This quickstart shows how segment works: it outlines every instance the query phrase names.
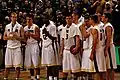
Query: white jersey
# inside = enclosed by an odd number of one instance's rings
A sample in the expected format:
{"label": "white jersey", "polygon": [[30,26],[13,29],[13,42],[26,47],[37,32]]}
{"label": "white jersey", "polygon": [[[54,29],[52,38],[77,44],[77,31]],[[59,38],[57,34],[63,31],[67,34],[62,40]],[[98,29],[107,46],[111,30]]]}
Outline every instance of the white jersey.
{"label": "white jersey", "polygon": [[77,25],[76,23],[77,27],[77,28],[79,32],[80,39],[82,40],[82,34],[80,28],[80,27],[82,24],[80,21]]}
{"label": "white jersey", "polygon": [[[92,39],[92,34],[90,33],[89,37],[84,40],[83,43],[83,47],[84,51],[86,49],[91,49],[92,47],[93,37]],[[93,26],[90,27],[85,31],[89,32],[90,29],[91,31],[92,27]]]}
{"label": "white jersey", "polygon": [[102,44],[101,43],[101,37],[104,37],[102,36],[101,35],[101,34],[99,26],[97,25],[98,26],[94,26],[93,29],[96,29],[98,32],[97,45],[96,49],[97,48],[98,49],[104,45]]}
{"label": "white jersey", "polygon": [[105,46],[105,36],[104,25],[101,21],[98,25],[100,33],[99,37],[100,35],[100,44],[102,44],[102,46]]}
{"label": "white jersey", "polygon": [[[29,29],[27,25],[24,29],[24,31],[32,30],[34,34],[35,32],[35,28],[38,27],[36,24],[32,24],[32,25]],[[36,41],[35,39],[31,37],[27,39],[27,43],[37,43],[37,39]]]}
{"label": "white jersey", "polygon": [[[100,39],[101,41],[101,39],[99,26],[97,25],[92,28],[95,29],[98,31],[98,36],[96,41],[97,41],[96,47],[95,52],[96,50],[96,60],[99,72],[105,72],[106,70],[106,63],[104,53],[104,48],[103,43],[102,45]],[[94,72],[95,70],[95,65],[94,67]]]}
{"label": "white jersey", "polygon": [[50,22],[50,24],[46,27],[45,23],[40,30],[41,39],[43,40],[43,47],[47,47],[52,44],[52,40],[45,34],[43,33],[43,29],[46,28],[46,29],[49,33],[51,36],[56,37],[57,37],[56,26]]}
{"label": "white jersey", "polygon": [[58,33],[60,36],[60,45],[62,40],[61,32],[62,34],[62,30],[64,27],[65,26],[62,25],[58,26]]}
{"label": "white jersey", "polygon": [[111,23],[106,23],[108,24],[105,24],[104,28],[104,32],[107,26],[108,28],[108,26],[112,28],[112,36],[110,44],[113,44],[113,40],[114,34],[114,29]]}
{"label": "white jersey", "polygon": [[84,18],[85,17],[81,16],[78,21],[80,24],[81,26],[84,22]]}
{"label": "white jersey", "polygon": [[72,25],[68,28],[67,29],[67,25],[63,28],[62,33],[62,38],[64,38],[64,48],[67,49],[71,49],[69,48],[73,45],[75,45],[75,41],[74,37],[77,35],[79,35],[79,32],[76,25],[72,23]]}
{"label": "white jersey", "polygon": [[[22,27],[17,21],[16,23],[13,28],[12,25],[12,21],[10,24],[6,25],[5,31],[7,32],[7,36],[8,36],[10,32],[16,32],[18,36],[21,36],[20,31],[21,26]],[[7,43],[7,48],[16,48],[21,47],[21,42],[17,40],[8,40]]]}
{"label": "white jersey", "polygon": [[79,31],[79,35],[81,40],[82,40],[82,34],[80,30],[80,26],[84,23],[84,18],[85,17],[81,16],[78,21],[78,24],[76,24]]}

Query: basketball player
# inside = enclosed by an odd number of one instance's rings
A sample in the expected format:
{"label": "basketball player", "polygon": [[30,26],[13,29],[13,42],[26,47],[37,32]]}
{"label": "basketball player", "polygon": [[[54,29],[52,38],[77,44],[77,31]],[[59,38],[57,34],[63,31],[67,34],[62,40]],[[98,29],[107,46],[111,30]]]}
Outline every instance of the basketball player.
{"label": "basketball player", "polygon": [[[27,27],[26,25],[24,29],[25,33],[25,37],[27,45],[26,44],[25,57],[25,66],[28,68],[30,68],[31,79],[34,80],[35,79],[34,74],[34,69],[36,73],[35,76],[36,74],[36,79],[39,80],[40,71],[39,64],[40,60],[39,62],[40,55],[39,57],[39,47],[38,42],[40,35],[39,27],[35,24],[33,22],[33,15],[29,15],[26,17],[27,23]],[[33,64],[33,68],[32,66]]]}
{"label": "basketball player", "polygon": [[92,61],[89,59],[91,51],[92,51],[92,34],[90,33],[92,28],[91,24],[89,22],[89,14],[85,14],[84,19],[85,17],[85,22],[81,25],[80,29],[83,37],[83,50],[82,59],[81,66],[81,70],[84,76],[83,77],[84,80],[92,79],[92,69],[91,64],[92,66]]}
{"label": "basketball player", "polygon": [[105,60],[103,47],[100,41],[102,38],[102,36],[100,36],[100,30],[98,24],[98,16],[96,15],[94,15],[90,17],[90,22],[93,27],[91,33],[93,37],[91,38],[93,39],[92,46],[92,50],[90,56],[90,60],[93,61],[94,65],[93,66],[93,72],[96,72],[99,77],[98,76],[97,80],[104,80],[103,75],[103,74],[106,70],[106,66],[105,63],[106,65]]}
{"label": "basketball player", "polygon": [[66,17],[66,21],[67,25],[62,29],[62,36],[61,34],[62,38],[61,48],[60,53],[62,57],[63,55],[63,70],[64,76],[63,80],[67,80],[68,73],[71,72],[74,74],[74,80],[77,80],[78,73],[80,72],[80,57],[79,53],[78,53],[75,55],[74,55],[70,52],[70,48],[71,46],[76,44],[75,49],[74,47],[72,51],[74,52],[78,52],[77,51],[78,50],[80,46],[79,41],[80,41],[79,34],[77,27],[73,22],[72,24],[72,14],[68,13]]}
{"label": "basketball player", "polygon": [[114,78],[114,74],[115,74],[114,70],[117,69],[116,59],[115,48],[114,44],[113,43],[114,29],[111,23],[110,22],[112,18],[111,19],[111,14],[109,13],[104,13],[102,17],[102,21],[103,21],[105,25],[104,26],[104,30],[106,35],[105,38],[105,42],[106,40],[105,45],[106,45],[105,48],[105,52],[107,67],[107,80],[112,80],[110,79],[115,80]]}
{"label": "basketball player", "polygon": [[[81,34],[81,31],[80,28],[82,24],[84,23],[84,20],[83,19],[84,19],[84,17],[81,18],[82,20],[81,21],[78,20],[80,19],[80,16],[82,16],[80,15],[81,14],[79,10],[76,9],[75,11],[73,11],[73,13],[72,13],[72,19],[74,24],[76,24],[79,32],[79,37],[80,37],[80,51],[79,51],[79,55],[80,55],[80,63],[81,63],[82,52],[83,53],[83,41],[82,41],[82,34]],[[84,76],[82,76],[82,73],[80,74],[80,78]],[[82,19],[83,18],[83,19]]]}
{"label": "basketball player", "polygon": [[53,23],[53,22],[49,20],[50,18],[50,16],[46,13],[43,15],[45,16],[43,20],[44,24],[41,29],[40,33],[42,41],[42,55],[41,64],[42,66],[46,66],[47,68],[47,80],[58,80],[58,75],[59,71],[58,66],[59,65],[58,60],[59,56],[58,58],[58,54],[57,47],[58,49],[57,40],[57,36],[56,27]]}
{"label": "basketball player", "polygon": [[11,15],[11,20],[12,20],[10,24],[6,25],[5,31],[4,34],[4,40],[7,40],[7,45],[5,57],[5,75],[4,80],[7,80],[8,76],[9,70],[11,67],[15,67],[16,71],[16,80],[20,79],[19,78],[20,72],[20,68],[22,60],[21,49],[20,50],[21,44],[20,40],[21,41],[24,40],[24,30],[22,26],[17,22],[17,14],[13,12]]}

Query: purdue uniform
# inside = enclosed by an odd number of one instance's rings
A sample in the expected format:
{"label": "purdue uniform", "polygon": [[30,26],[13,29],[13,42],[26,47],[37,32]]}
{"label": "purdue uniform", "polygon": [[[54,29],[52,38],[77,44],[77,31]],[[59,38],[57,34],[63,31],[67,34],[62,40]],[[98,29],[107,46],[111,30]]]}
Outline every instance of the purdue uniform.
{"label": "purdue uniform", "polygon": [[55,66],[59,64],[58,59],[57,49],[56,49],[58,45],[55,45],[54,41],[53,43],[52,41],[47,35],[43,33],[43,30],[45,27],[48,32],[49,30],[49,34],[55,37],[57,37],[56,29],[55,25],[53,25],[50,21],[50,23],[46,28],[45,25],[46,27],[45,23],[41,29],[39,30],[41,30],[40,33],[43,44],[42,42],[43,46],[42,44],[42,58],[41,62],[42,66]]}
{"label": "purdue uniform", "polygon": [[[92,40],[93,42],[92,38],[92,34],[90,33],[89,37],[84,39],[83,42],[83,50],[82,61],[81,65],[82,63],[81,70],[81,71],[88,72],[93,72],[92,65],[93,62],[89,59],[91,58],[89,58],[92,50]],[[92,28],[92,25],[91,27],[90,27],[85,31],[89,32]]]}
{"label": "purdue uniform", "polygon": [[111,27],[112,31],[112,35],[111,33],[112,37],[110,41],[110,45],[109,50],[110,48],[110,54],[106,57],[106,62],[107,60],[106,64],[107,62],[107,69],[111,69],[110,62],[110,60],[109,55],[111,55],[111,57],[113,69],[116,69],[117,67],[116,60],[115,47],[113,43],[113,41],[114,29],[112,25],[111,26],[111,22],[110,24],[109,22],[105,24],[104,27],[104,32],[107,26],[108,28],[108,26]]}
{"label": "purdue uniform", "polygon": [[[30,36],[27,40],[27,43],[25,53],[25,65],[28,69],[29,68],[33,67],[34,65],[34,68],[37,68],[39,65],[39,61],[40,63],[39,58],[40,58],[39,55],[39,48],[38,41],[34,39],[31,37]],[[35,33],[35,28],[39,26],[36,25],[34,24],[33,23],[31,27],[30,25],[30,29],[27,25],[24,29],[25,33],[27,31],[32,31],[30,32]],[[33,66],[32,66],[32,65],[33,65]]]}
{"label": "purdue uniform", "polygon": [[[21,51],[20,46],[21,48],[21,42],[17,40],[8,40],[7,43],[7,45],[5,57],[5,67],[9,68],[10,67],[20,67],[22,63],[22,58]],[[12,28],[12,21],[10,24],[6,25],[5,31],[7,34],[7,36],[9,36],[11,32],[16,32],[18,36],[21,36],[20,30],[22,26],[17,22],[16,23]],[[11,36],[13,36],[12,33]]]}
{"label": "purdue uniform", "polygon": [[100,29],[98,25],[96,26],[94,26],[93,29],[96,29],[98,33],[98,37],[97,41],[96,50],[95,49],[96,53],[94,54],[96,54],[95,58],[96,56],[96,64],[94,62],[94,72],[96,72],[95,69],[96,71],[95,66],[96,65],[97,65],[99,73],[100,72],[105,72],[106,70],[106,65],[104,53],[104,49],[103,45],[105,44],[101,44],[101,40],[102,40],[104,36],[101,36],[100,31]]}
{"label": "purdue uniform", "polygon": [[72,23],[72,25],[68,28],[67,29],[67,25],[63,28],[62,33],[62,37],[64,40],[64,44],[63,59],[63,72],[65,73],[72,72],[73,73],[80,72],[80,55],[78,54],[75,55],[71,54],[70,49],[71,46],[74,45],[75,45],[75,38],[73,38],[77,35],[79,35],[79,33],[76,25]]}
{"label": "purdue uniform", "polygon": [[57,48],[58,50],[57,37],[56,26],[54,25],[52,21],[50,21],[47,19],[45,24],[44,24],[40,30],[41,30],[40,33],[42,41],[42,55],[41,64],[42,66],[46,66],[47,68],[47,79],[50,80],[58,80],[58,77],[59,73],[58,75],[59,71],[58,69],[59,61],[58,51]]}

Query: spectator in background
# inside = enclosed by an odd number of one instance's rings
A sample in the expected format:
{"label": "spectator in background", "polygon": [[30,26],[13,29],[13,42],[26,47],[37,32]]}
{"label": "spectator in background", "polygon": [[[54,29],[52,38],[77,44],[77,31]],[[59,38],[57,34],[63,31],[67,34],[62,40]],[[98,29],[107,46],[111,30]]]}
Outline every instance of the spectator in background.
{"label": "spectator in background", "polygon": [[0,22],[0,70],[3,66],[3,34],[4,32],[2,24]]}

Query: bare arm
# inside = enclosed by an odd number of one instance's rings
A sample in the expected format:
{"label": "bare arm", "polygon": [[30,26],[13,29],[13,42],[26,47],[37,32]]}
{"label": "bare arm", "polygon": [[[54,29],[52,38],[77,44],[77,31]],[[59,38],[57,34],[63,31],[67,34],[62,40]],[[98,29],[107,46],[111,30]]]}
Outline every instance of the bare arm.
{"label": "bare arm", "polygon": [[88,38],[90,34],[87,32],[85,26],[86,26],[85,23],[83,23],[80,28],[82,35],[84,38]]}
{"label": "bare arm", "polygon": [[108,28],[107,26],[105,30],[106,32],[106,46],[105,48],[107,51],[110,45],[110,43],[112,36],[112,28],[108,26]]}
{"label": "bare arm", "polygon": [[60,49],[60,54],[62,55],[63,54],[64,46],[64,39],[63,37],[61,42]]}
{"label": "bare arm", "polygon": [[3,38],[5,40],[9,40],[9,36],[8,38],[7,33],[5,30]]}
{"label": "bare arm", "polygon": [[80,40],[79,35],[76,35],[76,49],[79,50],[80,48]]}
{"label": "bare arm", "polygon": [[92,49],[90,57],[91,60],[93,60],[93,55],[95,52],[98,39],[98,31],[95,29],[93,29],[92,32],[93,38]]}
{"label": "bare arm", "polygon": [[[6,29],[3,36],[4,41],[5,40],[12,40],[15,39],[11,36],[7,35]],[[10,34],[10,33],[9,32],[9,34]]]}

